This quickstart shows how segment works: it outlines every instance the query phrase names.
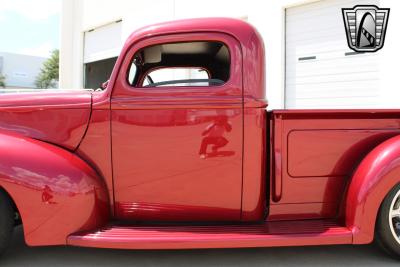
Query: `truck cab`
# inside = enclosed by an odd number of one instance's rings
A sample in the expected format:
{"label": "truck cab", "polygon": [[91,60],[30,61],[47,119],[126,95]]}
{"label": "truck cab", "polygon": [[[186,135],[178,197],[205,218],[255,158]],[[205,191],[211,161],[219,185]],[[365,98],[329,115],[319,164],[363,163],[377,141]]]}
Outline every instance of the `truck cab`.
{"label": "truck cab", "polygon": [[[266,103],[264,99],[264,65],[263,44],[257,32],[249,25],[237,20],[231,20],[221,28],[223,20],[211,20],[198,20],[160,25],[155,28],[145,28],[135,33],[128,39],[115,67],[107,88],[94,100],[92,116],[96,116],[97,103],[109,102],[111,113],[111,134],[113,170],[112,184],[109,179],[109,188],[113,188],[114,214],[117,220],[163,222],[234,222],[263,220],[266,210],[266,171],[264,167],[266,160]],[[87,135],[78,151],[83,151]],[[90,123],[89,132],[95,131]],[[244,160],[245,156],[249,159],[248,164]]]}

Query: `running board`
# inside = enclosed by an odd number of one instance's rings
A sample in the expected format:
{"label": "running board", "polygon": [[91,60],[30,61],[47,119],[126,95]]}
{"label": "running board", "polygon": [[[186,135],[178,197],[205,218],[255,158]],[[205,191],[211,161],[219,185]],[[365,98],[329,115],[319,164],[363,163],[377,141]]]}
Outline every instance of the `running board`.
{"label": "running board", "polygon": [[67,244],[73,246],[107,248],[122,249],[167,249],[222,248],[259,247],[294,246],[319,245],[348,244],[352,244],[352,233],[348,228],[337,225],[335,222],[324,220],[306,220],[302,221],[290,221],[268,222],[262,225],[191,226],[122,226],[114,225],[90,232],[75,234],[68,237]]}

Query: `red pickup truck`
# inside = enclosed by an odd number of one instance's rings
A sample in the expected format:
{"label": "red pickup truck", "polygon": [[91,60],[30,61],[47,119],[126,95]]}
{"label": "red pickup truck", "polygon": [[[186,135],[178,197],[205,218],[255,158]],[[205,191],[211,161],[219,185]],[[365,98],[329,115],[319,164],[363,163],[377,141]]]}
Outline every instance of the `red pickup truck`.
{"label": "red pickup truck", "polygon": [[154,25],[137,30],[127,40],[108,83],[102,90],[66,92],[60,91],[23,94],[2,94],[0,102],[0,249],[5,250],[15,225],[22,224],[26,243],[31,246],[62,245],[125,249],[179,249],[290,246],[341,244],[367,244],[376,239],[389,254],[400,256],[400,110],[282,110],[268,111],[265,95],[264,47],[261,37],[253,27],[241,20],[216,18],[185,20]]}

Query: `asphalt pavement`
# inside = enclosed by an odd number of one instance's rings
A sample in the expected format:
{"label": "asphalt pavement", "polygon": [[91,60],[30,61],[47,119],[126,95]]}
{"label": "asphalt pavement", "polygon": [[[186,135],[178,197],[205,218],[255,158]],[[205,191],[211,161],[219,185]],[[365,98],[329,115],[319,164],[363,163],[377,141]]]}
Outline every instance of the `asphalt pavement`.
{"label": "asphalt pavement", "polygon": [[298,267],[305,266],[344,266],[348,267],[357,266],[367,267],[372,266],[399,266],[400,262],[392,259],[379,251],[375,245],[357,246],[330,246],[308,247],[265,248],[247,249],[225,249],[203,250],[132,251],[126,250],[93,249],[73,247],[39,247],[31,248],[24,244],[22,229],[17,229],[9,249],[0,260],[0,267],[31,267],[80,267],[93,266],[97,267],[136,266],[144,267],[151,266],[169,266],[173,267],[204,266],[227,266],[232,267],[239,266],[243,267],[262,266],[294,266]]}

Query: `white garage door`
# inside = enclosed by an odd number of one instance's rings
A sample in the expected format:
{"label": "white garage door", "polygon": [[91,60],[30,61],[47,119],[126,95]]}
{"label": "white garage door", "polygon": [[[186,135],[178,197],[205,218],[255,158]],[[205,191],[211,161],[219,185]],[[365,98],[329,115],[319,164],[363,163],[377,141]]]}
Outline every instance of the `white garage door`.
{"label": "white garage door", "polygon": [[286,56],[285,107],[290,108],[360,108],[373,107],[378,104],[379,88],[379,72],[378,59],[379,53],[371,53],[357,54],[348,48],[342,16],[341,8],[351,8],[358,4],[373,4],[378,5],[378,1],[371,0],[365,1],[359,0],[355,1],[347,0],[324,0],[286,9]]}
{"label": "white garage door", "polygon": [[118,56],[122,46],[121,33],[121,21],[117,21],[91,30],[85,33],[84,38],[84,63],[88,63],[116,57]]}

